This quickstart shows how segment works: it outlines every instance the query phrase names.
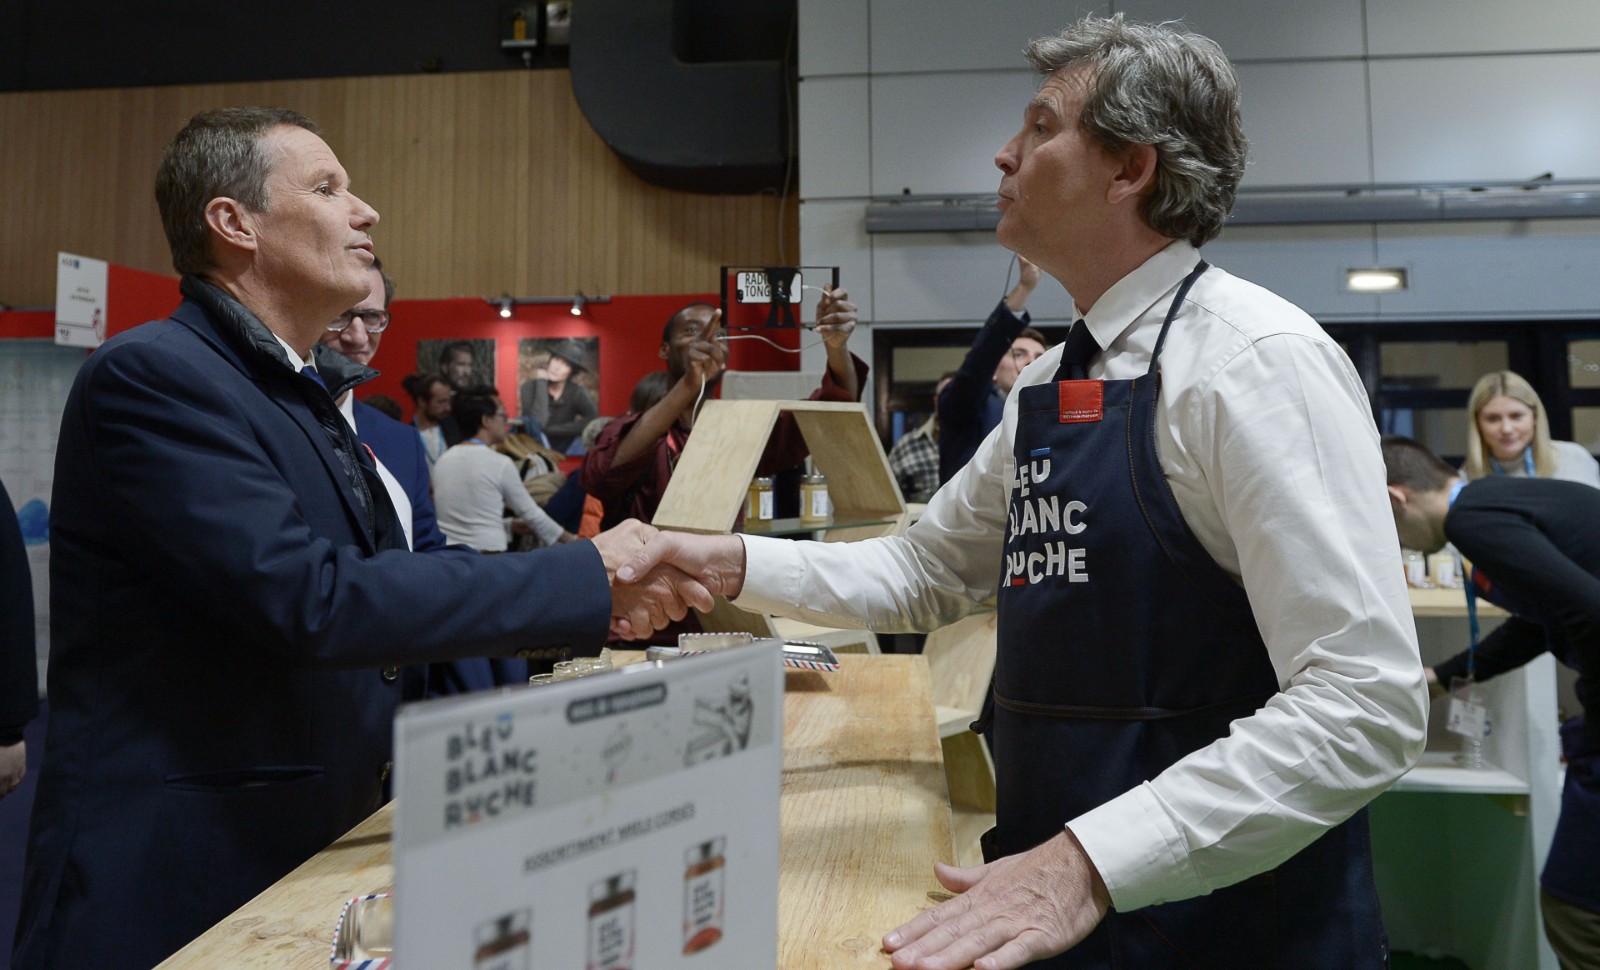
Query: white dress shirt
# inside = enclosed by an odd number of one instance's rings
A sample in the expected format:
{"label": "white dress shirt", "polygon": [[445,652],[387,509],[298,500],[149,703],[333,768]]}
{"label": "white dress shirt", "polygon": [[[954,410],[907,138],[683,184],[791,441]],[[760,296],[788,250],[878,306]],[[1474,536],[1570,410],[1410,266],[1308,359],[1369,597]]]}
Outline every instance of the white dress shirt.
{"label": "white dress shirt", "polygon": [[565,530],[529,497],[512,459],[476,442],[464,442],[447,449],[434,466],[432,478],[433,495],[439,528],[451,543],[464,544],[485,552],[501,552],[509,546],[503,511],[508,506],[532,529],[543,545],[555,545]]}
{"label": "white dress shirt", "polygon": [[[1229,735],[1182,759],[1155,778],[1074,819],[1063,819],[1094,861],[1119,911],[1200,895],[1277,866],[1389,786],[1414,763],[1424,743],[1427,697],[1379,445],[1366,393],[1346,355],[1305,313],[1270,292],[1212,267],[1196,281],[1163,346],[1156,424],[1162,467],[1186,522],[1215,561],[1245,588],[1282,690],[1259,711],[1234,723]],[[905,535],[854,543],[815,543],[746,536],[747,574],[738,606],[837,626],[864,625],[875,630],[933,629],[951,622],[996,591],[1012,474],[1017,392],[1013,388],[1001,425],[984,440],[970,464],[936,494],[923,517]],[[1143,376],[1175,290],[1200,257],[1192,245],[1176,241],[1110,288],[1084,317],[1102,351],[1089,376],[1117,380]],[[1023,371],[1016,388],[1052,380],[1062,354],[1058,345]],[[1151,608],[1161,596],[1155,591],[1129,609]]]}

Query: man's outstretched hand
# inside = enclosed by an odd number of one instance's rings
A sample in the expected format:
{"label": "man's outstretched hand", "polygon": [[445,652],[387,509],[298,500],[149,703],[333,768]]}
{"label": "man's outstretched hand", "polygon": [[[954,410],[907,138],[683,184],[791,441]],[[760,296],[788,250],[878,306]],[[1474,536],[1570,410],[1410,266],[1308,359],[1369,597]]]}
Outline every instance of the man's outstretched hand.
{"label": "man's outstretched hand", "polygon": [[663,533],[640,521],[629,519],[591,540],[602,557],[612,592],[612,616],[610,628],[613,635],[626,638],[636,638],[684,618],[690,608],[710,609],[714,602],[711,592],[691,576],[669,564],[652,563],[649,567],[631,569],[625,582],[617,573],[626,565],[651,561],[645,552],[650,542]]}
{"label": "man's outstretched hand", "polygon": [[700,609],[710,609],[713,594],[731,598],[738,595],[743,586],[745,558],[743,542],[735,535],[699,535],[651,530],[653,534],[641,543],[629,543],[633,554],[621,562],[615,573],[612,598],[633,596],[635,589],[652,605],[642,610],[630,610],[613,618],[613,632],[625,638],[637,639],[666,624],[658,618],[671,613],[665,607],[675,600]]}

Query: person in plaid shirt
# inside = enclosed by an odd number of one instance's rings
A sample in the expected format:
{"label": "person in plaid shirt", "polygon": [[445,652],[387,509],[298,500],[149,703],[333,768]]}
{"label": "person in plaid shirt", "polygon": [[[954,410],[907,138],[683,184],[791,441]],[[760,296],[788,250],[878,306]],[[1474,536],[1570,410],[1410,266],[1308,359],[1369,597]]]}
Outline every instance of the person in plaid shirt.
{"label": "person in plaid shirt", "polygon": [[939,486],[939,453],[937,416],[936,412],[938,396],[955,376],[953,372],[946,372],[938,381],[934,394],[935,412],[918,428],[903,435],[894,445],[889,454],[890,467],[907,502],[927,503]]}

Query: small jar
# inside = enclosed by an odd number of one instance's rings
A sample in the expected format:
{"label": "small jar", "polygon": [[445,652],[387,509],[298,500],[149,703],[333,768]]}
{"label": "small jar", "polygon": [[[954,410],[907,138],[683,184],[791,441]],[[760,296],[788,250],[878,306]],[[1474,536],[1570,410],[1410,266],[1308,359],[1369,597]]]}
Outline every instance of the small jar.
{"label": "small jar", "polygon": [[1409,585],[1415,588],[1432,588],[1433,584],[1429,581],[1427,561],[1420,551],[1405,549],[1403,553],[1403,557],[1406,579]]}
{"label": "small jar", "polygon": [[832,510],[829,498],[827,480],[825,476],[819,472],[813,472],[802,476],[800,490],[800,510],[799,521],[802,526],[817,526],[829,524]]}
{"label": "small jar", "polygon": [[753,479],[749,487],[744,515],[744,528],[749,531],[757,531],[771,529],[774,516],[773,478],[765,476],[761,476]]}
{"label": "small jar", "polygon": [[588,928],[588,960],[585,970],[632,970],[634,963],[634,936],[635,870],[629,870],[592,883],[589,891]]}
{"label": "small jar", "polygon": [[691,847],[685,854],[685,876],[683,921],[684,939],[683,954],[694,954],[715,944],[723,935],[722,927],[724,911],[724,856],[725,838],[720,836]]}
{"label": "small jar", "polygon": [[1441,550],[1428,556],[1428,571],[1434,585],[1441,588],[1458,589],[1463,586],[1462,575],[1455,553],[1450,550]]}

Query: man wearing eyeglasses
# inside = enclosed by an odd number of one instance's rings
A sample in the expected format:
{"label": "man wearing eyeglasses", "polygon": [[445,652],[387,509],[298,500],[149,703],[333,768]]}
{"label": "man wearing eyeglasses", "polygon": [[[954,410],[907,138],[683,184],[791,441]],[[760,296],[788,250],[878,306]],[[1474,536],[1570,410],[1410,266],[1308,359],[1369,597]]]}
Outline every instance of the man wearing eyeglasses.
{"label": "man wearing eyeglasses", "polygon": [[[396,421],[357,399],[347,390],[337,401],[340,411],[361,440],[373,450],[378,472],[393,504],[411,550],[428,551],[448,544],[437,526],[435,508],[430,496],[428,464],[420,435],[414,427]],[[396,288],[376,255],[368,273],[370,288],[366,298],[330,323],[320,342],[358,365],[371,366],[383,334],[391,319],[387,309]]]}

